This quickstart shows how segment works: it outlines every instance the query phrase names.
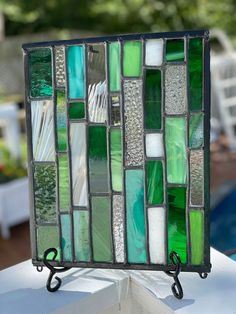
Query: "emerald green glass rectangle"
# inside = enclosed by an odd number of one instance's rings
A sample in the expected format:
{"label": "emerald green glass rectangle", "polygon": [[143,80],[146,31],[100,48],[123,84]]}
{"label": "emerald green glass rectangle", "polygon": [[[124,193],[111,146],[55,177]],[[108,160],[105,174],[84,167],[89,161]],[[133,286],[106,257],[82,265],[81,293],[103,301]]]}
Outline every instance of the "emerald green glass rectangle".
{"label": "emerald green glass rectangle", "polygon": [[93,252],[93,257],[95,262],[112,262],[112,246],[111,223],[111,216],[110,197],[104,197],[100,196],[98,197],[92,197],[91,206],[92,204],[92,230]]}
{"label": "emerald green glass rectangle", "polygon": [[70,215],[66,214],[67,215],[61,215],[61,236],[62,236],[61,240],[61,244],[63,256],[63,260],[66,261],[71,261],[73,260],[72,255],[72,247],[71,242],[72,244],[71,237],[71,220]]}
{"label": "emerald green glass rectangle", "polygon": [[140,41],[125,41],[123,47],[123,75],[127,77],[137,77],[141,76],[142,72],[142,42]]}
{"label": "emerald green glass rectangle", "polygon": [[127,239],[128,261],[130,263],[147,263],[146,240],[146,230],[144,210],[144,175],[143,170],[133,169],[125,171],[126,201],[126,217]]}
{"label": "emerald green glass rectangle", "polygon": [[[57,226],[38,226],[36,230],[37,246],[37,258],[39,259],[43,259],[44,253],[47,249],[52,248],[56,248],[58,253],[56,256],[55,260],[58,261],[60,260],[60,253],[59,234],[59,230]],[[49,260],[53,259],[54,255],[53,253],[48,255]]]}
{"label": "emerald green glass rectangle", "polygon": [[161,101],[162,97],[161,74],[161,70],[147,69],[145,73],[145,85],[144,89],[145,101],[144,111],[145,127],[147,129],[161,129],[162,125],[162,106]]}
{"label": "emerald green glass rectangle", "polygon": [[120,91],[120,46],[119,42],[112,42],[114,43],[109,43],[109,87],[111,92],[115,92]]}
{"label": "emerald green glass rectangle", "polygon": [[84,102],[74,102],[69,104],[69,117],[71,120],[84,119],[85,117],[85,107]]}
{"label": "emerald green glass rectangle", "polygon": [[189,213],[190,229],[190,234],[191,254],[191,264],[194,265],[199,265],[203,264],[204,258],[204,214],[202,210],[195,210],[191,209]]}
{"label": "emerald green glass rectangle", "polygon": [[191,111],[196,110],[201,110],[202,108],[203,88],[203,51],[202,38],[193,38],[189,39],[188,57],[189,79],[189,107]]}
{"label": "emerald green glass rectangle", "polygon": [[59,182],[59,209],[62,211],[69,211],[70,209],[70,195],[69,176],[69,165],[68,156],[66,155],[59,155],[58,158],[58,162]]}
{"label": "emerald green glass rectangle", "polygon": [[74,210],[73,212],[74,232],[74,241],[75,257],[77,261],[88,262],[90,259],[90,251],[89,230],[89,212],[85,210]]}
{"label": "emerald green glass rectangle", "polygon": [[41,48],[39,49],[32,49],[29,53],[29,77],[30,93],[31,97],[35,98],[40,97],[51,97],[53,92],[52,87],[52,56],[51,58],[52,53],[50,48]]}
{"label": "emerald green glass rectangle", "polygon": [[113,191],[120,192],[122,191],[123,169],[122,166],[123,165],[122,160],[122,139],[121,130],[116,128],[111,128],[110,131],[110,142],[111,166],[112,186]]}
{"label": "emerald green glass rectangle", "polygon": [[56,121],[57,141],[57,150],[61,152],[66,151],[67,149],[67,107],[65,94],[65,90],[61,90],[56,92]]}
{"label": "emerald green glass rectangle", "polygon": [[184,40],[182,39],[172,39],[166,41],[166,61],[169,62],[183,62],[185,58]]}
{"label": "emerald green glass rectangle", "polygon": [[204,139],[203,128],[203,117],[204,117],[202,113],[195,113],[190,116],[189,129],[189,146],[192,148],[199,148],[203,146]]}
{"label": "emerald green glass rectangle", "polygon": [[[183,264],[187,263],[187,243],[186,222],[186,187],[167,187],[168,207],[168,257],[171,251],[173,251],[177,253],[180,257]],[[170,264],[170,259],[169,262]]]}
{"label": "emerald green glass rectangle", "polygon": [[147,203],[150,205],[158,204],[162,204],[164,199],[163,194],[163,166],[162,161],[158,160],[150,160],[146,162],[146,170],[147,190]]}

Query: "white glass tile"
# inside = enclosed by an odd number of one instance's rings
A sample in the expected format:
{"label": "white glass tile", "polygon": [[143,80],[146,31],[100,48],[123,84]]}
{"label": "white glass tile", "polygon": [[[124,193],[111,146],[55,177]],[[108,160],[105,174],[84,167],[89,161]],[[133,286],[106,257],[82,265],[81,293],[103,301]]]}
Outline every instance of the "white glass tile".
{"label": "white glass tile", "polygon": [[158,66],[162,65],[163,61],[163,40],[161,39],[152,39],[146,41],[145,64],[149,66]]}
{"label": "white glass tile", "polygon": [[163,138],[162,134],[156,133],[149,133],[151,134],[146,134],[146,156],[149,157],[163,157],[164,154],[163,149]]}

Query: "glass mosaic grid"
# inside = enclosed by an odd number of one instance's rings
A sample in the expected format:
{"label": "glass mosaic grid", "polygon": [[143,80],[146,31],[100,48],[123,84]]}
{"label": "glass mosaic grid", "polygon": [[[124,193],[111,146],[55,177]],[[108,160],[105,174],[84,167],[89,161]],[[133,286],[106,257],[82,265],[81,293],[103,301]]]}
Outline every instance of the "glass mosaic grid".
{"label": "glass mosaic grid", "polygon": [[208,31],[189,32],[127,35],[23,45],[25,62],[27,123],[29,154],[29,174],[31,181],[31,235],[33,264],[42,265],[43,252],[52,246],[58,250],[55,265],[71,266],[166,270],[174,268],[168,256],[172,250],[177,252],[181,259],[184,271],[210,271],[209,250],[209,82],[209,50]]}

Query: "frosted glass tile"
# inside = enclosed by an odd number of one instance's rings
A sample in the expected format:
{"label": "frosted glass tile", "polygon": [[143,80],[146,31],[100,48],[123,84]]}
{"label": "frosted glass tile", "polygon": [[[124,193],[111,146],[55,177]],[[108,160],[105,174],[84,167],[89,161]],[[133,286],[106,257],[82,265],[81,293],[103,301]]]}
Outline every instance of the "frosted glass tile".
{"label": "frosted glass tile", "polygon": [[65,87],[65,48],[62,46],[56,46],[55,49],[55,62],[56,80],[56,85],[59,87]]}
{"label": "frosted glass tile", "polygon": [[165,215],[165,211],[163,207],[151,207],[153,208],[148,208],[148,217],[149,239],[149,244],[150,262],[156,264],[165,264],[166,262],[165,245],[165,228],[166,222]]}
{"label": "frosted glass tile", "polygon": [[187,93],[186,70],[186,66],[184,65],[169,65],[171,66],[166,66],[165,75],[165,112],[168,114],[182,114],[186,112],[187,108]]}
{"label": "frosted glass tile", "polygon": [[203,206],[204,185],[204,168],[203,155],[203,151],[201,150],[192,150],[190,153],[190,201],[191,205],[202,206]]}
{"label": "frosted glass tile", "polygon": [[115,256],[116,262],[120,263],[124,262],[124,203],[123,196],[121,195],[113,195],[113,232],[115,248]]}
{"label": "frosted glass tile", "polygon": [[86,143],[86,127],[84,123],[70,123],[70,131],[71,153],[72,179],[73,193],[73,204],[77,206],[87,206],[88,204],[87,176]]}
{"label": "frosted glass tile", "polygon": [[61,227],[62,235],[61,244],[63,256],[63,260],[66,261],[72,261],[72,251],[71,242],[72,244],[71,237],[71,222],[70,215],[61,215]]}
{"label": "frosted glass tile", "polygon": [[146,134],[146,156],[149,157],[163,157],[164,153],[163,148],[163,135],[159,133],[149,133],[151,134]]}
{"label": "frosted glass tile", "polygon": [[162,65],[163,61],[163,39],[149,39],[151,40],[147,40],[145,44],[146,49],[145,54],[145,64],[149,66],[158,66]]}
{"label": "frosted glass tile", "polygon": [[44,101],[31,101],[31,117],[32,135],[33,155],[35,161],[55,161],[55,148],[54,129],[53,106],[53,101],[42,100]]}

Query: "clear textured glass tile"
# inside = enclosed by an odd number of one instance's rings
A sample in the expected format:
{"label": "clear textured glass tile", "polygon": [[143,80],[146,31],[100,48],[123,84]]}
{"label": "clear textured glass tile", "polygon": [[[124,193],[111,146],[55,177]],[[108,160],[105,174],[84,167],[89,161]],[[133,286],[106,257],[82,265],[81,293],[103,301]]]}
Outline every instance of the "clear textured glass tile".
{"label": "clear textured glass tile", "polygon": [[89,261],[90,259],[90,251],[89,230],[89,212],[84,210],[74,210],[73,212],[74,232],[74,239],[75,257],[77,261]]}
{"label": "clear textured glass tile", "polygon": [[72,244],[71,237],[71,220],[70,215],[66,214],[67,215],[61,215],[61,227],[62,235],[61,244],[63,256],[63,260],[66,261],[71,261],[73,260],[72,255],[72,247],[71,242]]}
{"label": "clear textured glass tile", "polygon": [[56,46],[55,49],[55,62],[56,80],[56,85],[59,87],[64,87],[65,85],[65,50],[64,46]]}
{"label": "clear textured glass tile", "polygon": [[113,233],[115,248],[115,258],[117,263],[121,263],[124,262],[124,203],[123,196],[121,195],[113,195]]}
{"label": "clear textured glass tile", "polygon": [[111,120],[111,124],[115,126],[117,126],[121,125],[121,111],[120,96],[116,95],[118,96],[111,96],[110,98],[110,102]]}
{"label": "clear textured glass tile", "polygon": [[35,161],[55,161],[55,148],[54,129],[53,106],[53,101],[41,100],[43,101],[31,101],[31,117],[32,137],[33,155]]}
{"label": "clear textured glass tile", "polygon": [[145,42],[145,49],[146,47],[145,56],[145,64],[149,66],[161,66],[163,62],[163,39],[150,39]]}
{"label": "clear textured glass tile", "polygon": [[125,166],[138,166],[143,164],[143,123],[142,94],[142,80],[124,80],[124,106],[125,128],[125,142],[126,146],[125,157]]}
{"label": "clear textured glass tile", "polygon": [[204,185],[204,173],[203,150],[193,150],[191,151],[190,152],[190,204],[193,205],[199,206],[203,206]]}
{"label": "clear textured glass tile", "polygon": [[169,65],[171,66],[166,66],[165,75],[165,112],[169,114],[182,114],[186,112],[187,108],[187,93],[186,70],[186,66],[184,65]]}
{"label": "clear textured glass tile", "polygon": [[146,156],[149,157],[163,157],[164,153],[163,146],[163,135],[159,133],[148,133],[150,134],[146,134]]}

